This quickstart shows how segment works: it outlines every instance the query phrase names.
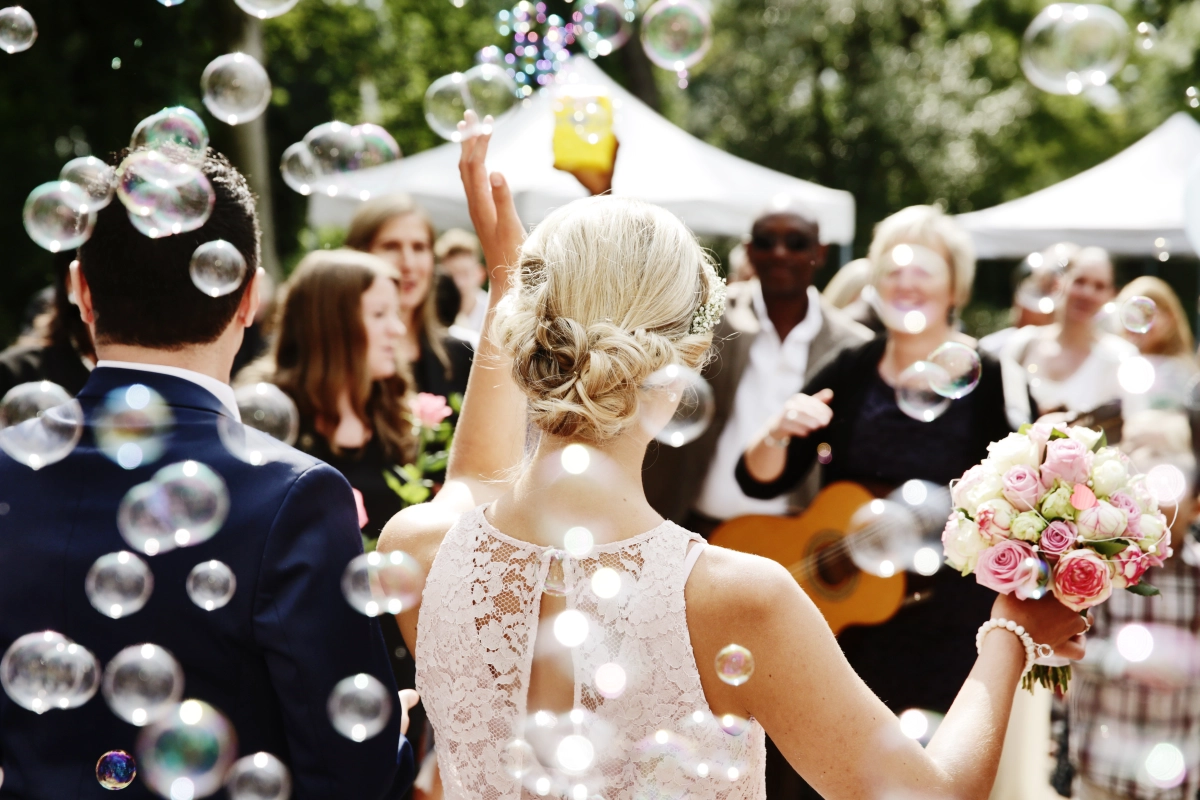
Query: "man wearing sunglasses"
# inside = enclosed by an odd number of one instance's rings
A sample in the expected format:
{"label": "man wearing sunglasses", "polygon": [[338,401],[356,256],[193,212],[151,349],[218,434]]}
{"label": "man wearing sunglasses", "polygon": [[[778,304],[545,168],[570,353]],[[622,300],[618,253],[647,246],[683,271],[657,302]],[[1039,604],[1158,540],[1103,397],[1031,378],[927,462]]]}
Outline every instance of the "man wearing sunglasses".
{"label": "man wearing sunglasses", "polygon": [[680,448],[652,447],[647,455],[644,482],[648,498],[660,514],[707,536],[724,520],[749,514],[787,514],[802,509],[816,492],[816,481],[809,481],[791,495],[766,501],[747,498],[738,486],[733,473],[739,457],[767,419],[802,387],[818,366],[844,347],[871,339],[871,332],[822,300],[811,280],[825,262],[827,247],[821,242],[818,222],[802,210],[770,210],[755,220],[744,248],[756,277],[729,285],[726,314],[715,332],[716,356],[703,372],[713,389],[715,402],[714,421],[699,439]]}

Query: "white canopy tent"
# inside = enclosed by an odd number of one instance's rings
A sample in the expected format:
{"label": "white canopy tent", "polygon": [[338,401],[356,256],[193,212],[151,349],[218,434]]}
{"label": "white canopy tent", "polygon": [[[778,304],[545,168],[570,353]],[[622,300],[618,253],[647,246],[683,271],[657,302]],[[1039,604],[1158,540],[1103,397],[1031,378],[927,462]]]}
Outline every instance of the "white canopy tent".
{"label": "white canopy tent", "polygon": [[[818,220],[824,243],[850,244],[854,238],[855,202],[848,192],[826,188],[748,162],[701,141],[679,129],[615,83],[587,58],[574,57],[561,69],[559,78],[573,84],[602,87],[613,98],[614,130],[620,143],[613,180],[613,195],[644,199],[675,212],[697,235],[742,235],[759,213],[770,206],[803,209]],[[520,214],[526,223],[536,223],[553,209],[588,194],[573,176],[555,169],[551,143],[554,128],[553,87],[541,89],[497,124],[488,159],[489,168],[503,172],[513,189]],[[317,226],[346,225],[364,193],[371,196],[392,192],[407,192],[429,211],[438,227],[466,226],[470,224],[457,166],[459,146],[448,144],[376,168],[348,174],[339,186],[337,197],[312,196],[309,207],[309,222]]]}
{"label": "white canopy tent", "polygon": [[1196,252],[1185,234],[1184,188],[1191,167],[1200,157],[1200,124],[1181,111],[1127,149],[1091,169],[1033,194],[984,210],[960,215],[956,218],[972,235],[980,258],[1019,257],[1061,241],[1102,246],[1117,256],[1154,255],[1156,239],[1166,239],[1166,249],[1173,254],[1191,254]]}

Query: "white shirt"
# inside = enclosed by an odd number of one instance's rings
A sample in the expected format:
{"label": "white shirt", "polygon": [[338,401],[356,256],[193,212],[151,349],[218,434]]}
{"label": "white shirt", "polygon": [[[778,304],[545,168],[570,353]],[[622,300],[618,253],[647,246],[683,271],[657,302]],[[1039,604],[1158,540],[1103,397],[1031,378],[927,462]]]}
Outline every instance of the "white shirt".
{"label": "white shirt", "polygon": [[159,374],[168,375],[187,380],[201,387],[217,398],[235,420],[241,420],[234,391],[230,385],[203,374],[182,368],[153,364],[105,360],[101,359],[96,365],[97,368],[112,368],[143,371]]}
{"label": "white shirt", "polygon": [[470,314],[459,313],[455,320],[455,325],[477,332],[481,332],[484,324],[488,307],[488,292],[480,288],[475,291],[475,304]]}
{"label": "white shirt", "polygon": [[743,494],[733,475],[739,458],[770,417],[778,413],[786,401],[803,387],[809,359],[809,346],[823,325],[819,292],[811,285],[808,290],[809,305],[806,316],[782,341],[768,316],[760,285],[756,284],[751,303],[762,328],[749,349],[749,361],[738,385],[731,415],[721,435],[696,506],[701,513],[717,519],[725,519],[750,514],[780,515],[788,511],[787,496],[766,500],[752,499]]}

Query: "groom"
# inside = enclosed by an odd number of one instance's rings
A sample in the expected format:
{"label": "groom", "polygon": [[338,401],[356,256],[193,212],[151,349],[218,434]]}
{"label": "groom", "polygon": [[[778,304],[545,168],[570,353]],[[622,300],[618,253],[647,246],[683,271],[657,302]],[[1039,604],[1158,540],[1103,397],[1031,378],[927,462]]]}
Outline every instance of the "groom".
{"label": "groom", "polygon": [[[0,652],[31,631],[55,630],[93,652],[102,669],[122,648],[152,643],[174,654],[184,673],[183,698],[205,701],[227,717],[236,731],[238,756],[266,750],[291,770],[294,800],[371,800],[401,796],[413,779],[412,751],[402,735],[404,720],[378,622],[355,613],[341,595],[340,582],[345,565],[363,551],[350,486],[335,469],[287,447],[273,463],[254,467],[231,456],[218,436],[218,419],[239,416],[229,381],[233,359],[258,307],[258,228],[252,196],[242,176],[222,157],[210,154],[202,166],[217,196],[210,219],[197,231],[152,240],[136,231],[119,201],[98,212],[94,232],[70,270],[71,292],[95,342],[98,364],[79,396],[87,422],[81,442],[66,459],[34,471],[0,452]],[[220,476],[229,494],[228,518],[211,540],[152,556],[139,553],[154,575],[153,590],[144,607],[114,620],[92,606],[84,580],[99,556],[132,548],[118,531],[118,508],[127,492],[168,465],[189,461],[205,464]],[[116,717],[100,693],[78,708],[34,714],[0,693],[0,798],[60,800],[106,796],[94,774],[99,757],[111,750],[137,753],[138,728]],[[139,404],[158,393],[174,421],[160,456],[150,440],[140,442],[144,460],[119,466],[97,447],[94,424],[106,398],[121,397],[135,384]],[[360,743],[341,736],[325,708],[336,683],[361,673],[372,675],[384,685],[392,711],[384,730]],[[212,298],[193,285],[188,264],[200,243],[225,239],[242,253],[248,267],[239,287],[223,297]],[[226,606],[209,611],[192,602],[185,587],[192,567],[214,559],[230,566],[237,589]],[[122,796],[149,799],[149,787],[139,777]]]}

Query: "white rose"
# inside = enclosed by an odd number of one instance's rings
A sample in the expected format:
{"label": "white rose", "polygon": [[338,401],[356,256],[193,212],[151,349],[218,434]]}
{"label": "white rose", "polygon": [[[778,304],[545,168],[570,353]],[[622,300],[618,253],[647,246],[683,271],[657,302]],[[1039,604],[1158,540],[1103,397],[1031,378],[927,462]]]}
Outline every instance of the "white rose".
{"label": "white rose", "polygon": [[1009,538],[1012,521],[1019,511],[1005,499],[997,498],[982,503],[977,509],[974,515],[976,524],[984,535],[990,539]]}
{"label": "white rose", "polygon": [[1097,496],[1110,496],[1124,487],[1128,479],[1128,474],[1124,465],[1118,459],[1110,459],[1092,469],[1092,489]]}
{"label": "white rose", "polygon": [[1126,530],[1127,520],[1125,511],[1115,507],[1103,500],[1097,500],[1095,505],[1079,513],[1076,522],[1079,535],[1082,539],[1099,541],[1117,538]]}
{"label": "white rose", "polygon": [[952,484],[951,491],[954,507],[965,510],[973,514],[982,503],[1002,497],[1003,485],[1002,475],[985,462],[972,467],[958,480]]}
{"label": "white rose", "polygon": [[1144,513],[1140,519],[1137,528],[1142,536],[1140,544],[1144,552],[1155,552],[1152,548],[1156,547],[1163,538],[1166,528],[1165,522],[1160,516]]}
{"label": "white rose", "polygon": [[945,557],[948,564],[965,575],[974,571],[980,554],[988,548],[988,544],[975,523],[964,515],[954,514],[949,519],[944,529],[942,538]]}
{"label": "white rose", "polygon": [[1088,428],[1077,426],[1072,426],[1066,430],[1068,437],[1083,444],[1087,449],[1091,450],[1100,439],[1102,433]]}
{"label": "white rose", "polygon": [[1002,475],[1014,466],[1026,466],[1035,470],[1039,468],[1037,448],[1031,439],[1026,435],[1018,433],[1011,433],[1005,438],[988,445],[988,458],[984,461],[991,466],[993,470]]}

